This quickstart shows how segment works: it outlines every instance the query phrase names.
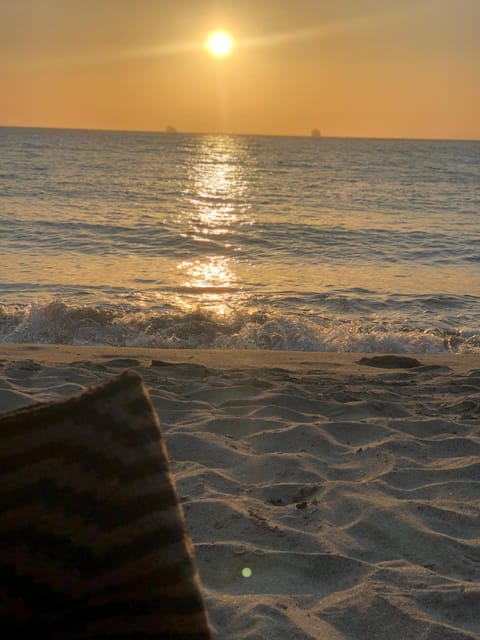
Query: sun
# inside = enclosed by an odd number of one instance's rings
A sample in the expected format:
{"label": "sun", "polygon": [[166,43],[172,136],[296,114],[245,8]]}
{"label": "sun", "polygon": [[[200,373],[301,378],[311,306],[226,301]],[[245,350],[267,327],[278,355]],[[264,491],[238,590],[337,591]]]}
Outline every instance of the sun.
{"label": "sun", "polygon": [[221,30],[217,30],[211,32],[208,36],[206,42],[206,47],[210,53],[218,57],[224,57],[230,53],[234,45],[234,41],[231,35],[227,31]]}

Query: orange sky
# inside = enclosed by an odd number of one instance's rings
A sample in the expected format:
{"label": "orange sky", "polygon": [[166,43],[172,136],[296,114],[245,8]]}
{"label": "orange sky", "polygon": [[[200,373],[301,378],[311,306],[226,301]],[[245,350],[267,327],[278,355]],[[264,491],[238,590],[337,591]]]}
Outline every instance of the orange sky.
{"label": "orange sky", "polygon": [[[480,0],[240,0],[0,0],[0,125],[149,130],[164,130],[168,123],[183,131],[193,131],[306,135],[316,126],[327,136],[403,137],[480,139]],[[230,30],[239,43],[232,55],[220,61],[207,53],[202,46],[208,31],[220,26]]]}

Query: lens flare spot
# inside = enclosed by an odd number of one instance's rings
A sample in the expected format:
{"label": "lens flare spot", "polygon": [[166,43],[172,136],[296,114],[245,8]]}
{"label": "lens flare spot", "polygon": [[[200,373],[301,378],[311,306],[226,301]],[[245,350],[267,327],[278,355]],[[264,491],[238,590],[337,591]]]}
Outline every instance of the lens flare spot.
{"label": "lens flare spot", "polygon": [[251,577],[252,573],[252,570],[248,567],[244,567],[246,568],[243,568],[241,573],[244,578],[248,578]]}

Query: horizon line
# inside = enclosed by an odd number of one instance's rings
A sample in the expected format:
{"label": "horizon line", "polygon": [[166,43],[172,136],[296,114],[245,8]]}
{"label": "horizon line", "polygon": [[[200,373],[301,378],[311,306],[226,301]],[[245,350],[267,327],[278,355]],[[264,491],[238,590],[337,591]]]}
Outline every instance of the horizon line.
{"label": "horizon line", "polygon": [[121,129],[117,128],[77,127],[40,125],[6,125],[0,124],[0,129],[40,129],[66,131],[126,133],[163,134],[169,136],[192,135],[216,135],[229,136],[258,137],[311,138],[318,140],[327,139],[348,139],[371,140],[393,140],[416,141],[473,142],[480,142],[480,138],[449,138],[439,137],[435,138],[423,137],[380,136],[342,135],[330,135],[321,133],[318,138],[309,133],[302,134],[262,133],[228,132],[220,131],[189,131],[177,130],[173,132],[162,129]]}

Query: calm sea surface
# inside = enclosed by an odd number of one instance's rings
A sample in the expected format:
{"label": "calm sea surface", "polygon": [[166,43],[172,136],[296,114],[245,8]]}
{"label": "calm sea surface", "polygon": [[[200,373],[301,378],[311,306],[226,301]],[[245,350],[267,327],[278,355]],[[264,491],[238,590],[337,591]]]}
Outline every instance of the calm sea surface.
{"label": "calm sea surface", "polygon": [[335,351],[402,352],[480,352],[480,142],[380,140],[137,133],[4,128],[0,130],[0,342],[42,342],[204,348],[260,348]]}

